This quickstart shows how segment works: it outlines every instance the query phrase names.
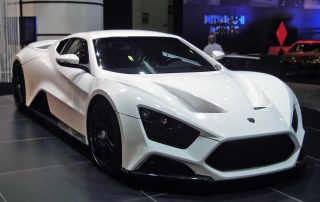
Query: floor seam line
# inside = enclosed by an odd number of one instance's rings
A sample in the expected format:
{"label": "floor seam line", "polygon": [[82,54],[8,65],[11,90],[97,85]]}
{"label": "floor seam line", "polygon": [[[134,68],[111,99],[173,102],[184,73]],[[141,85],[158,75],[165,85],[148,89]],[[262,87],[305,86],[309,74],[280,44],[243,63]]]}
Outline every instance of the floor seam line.
{"label": "floor seam line", "polygon": [[0,173],[0,176],[14,174],[29,172],[37,171],[42,170],[54,168],[64,167],[78,165],[90,163],[92,161],[80,161],[82,162],[78,162],[66,164],[59,164],[51,166],[42,167],[27,169],[19,170],[4,172]]}
{"label": "floor seam line", "polygon": [[297,198],[283,192],[279,190],[272,187],[270,187],[268,188],[275,192],[279,194],[283,195],[295,201],[300,202],[304,202],[302,200],[298,199]]}
{"label": "floor seam line", "polygon": [[[121,202],[126,202],[135,201],[143,199],[145,199],[149,198],[150,199],[149,197],[144,194],[145,196],[140,197],[136,198],[135,198],[124,200]],[[151,195],[151,197],[157,197],[166,195],[168,193],[163,193],[159,194]]]}
{"label": "floor seam line", "polygon": [[303,126],[307,129],[310,130],[317,132],[319,132],[320,130],[320,129],[309,126],[305,125],[307,126]]}
{"label": "floor seam line", "polygon": [[12,101],[8,96],[8,95],[3,96],[11,103],[14,104],[14,102],[12,102]]}
{"label": "floor seam line", "polygon": [[10,107],[12,107],[14,109],[16,109],[15,104],[15,102],[14,102],[7,96],[4,97],[8,100],[9,100],[10,104],[11,102]]}
{"label": "floor seam line", "polygon": [[154,198],[157,197],[167,195],[167,193],[161,193],[159,194],[149,195]]}
{"label": "floor seam line", "polygon": [[316,161],[320,162],[320,159],[309,155],[306,155],[306,157]]}
{"label": "floor seam line", "polygon": [[1,192],[0,193],[0,198],[4,201],[2,202],[7,202],[6,198],[5,198]]}
{"label": "floor seam line", "polygon": [[11,143],[19,142],[34,141],[42,140],[51,139],[57,139],[57,137],[53,136],[47,136],[49,137],[34,138],[30,138],[24,139],[14,140],[0,141],[0,144]]}
{"label": "floor seam line", "polygon": [[122,200],[122,202],[128,202],[140,200],[149,198],[145,196],[141,196],[143,197],[134,198],[132,199]]}
{"label": "floor seam line", "polygon": [[8,123],[13,122],[24,121],[29,120],[31,120],[26,118],[24,119],[20,119],[5,121],[0,121],[0,124]]}
{"label": "floor seam line", "polygon": [[154,202],[157,202],[157,200],[153,198],[153,197],[148,195],[148,194],[141,190],[139,191],[143,194],[148,198]]}

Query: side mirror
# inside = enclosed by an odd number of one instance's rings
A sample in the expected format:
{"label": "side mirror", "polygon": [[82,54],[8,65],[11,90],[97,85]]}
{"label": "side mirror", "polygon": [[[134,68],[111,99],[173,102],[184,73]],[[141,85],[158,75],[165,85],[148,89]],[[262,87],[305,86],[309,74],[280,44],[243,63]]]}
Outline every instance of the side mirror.
{"label": "side mirror", "polygon": [[73,64],[75,65],[79,64],[79,57],[77,55],[73,54],[67,54],[63,55],[59,55],[56,59],[56,60],[58,63],[67,64]]}
{"label": "side mirror", "polygon": [[212,53],[212,57],[216,60],[220,60],[221,59],[225,56],[224,52],[218,51],[213,51]]}

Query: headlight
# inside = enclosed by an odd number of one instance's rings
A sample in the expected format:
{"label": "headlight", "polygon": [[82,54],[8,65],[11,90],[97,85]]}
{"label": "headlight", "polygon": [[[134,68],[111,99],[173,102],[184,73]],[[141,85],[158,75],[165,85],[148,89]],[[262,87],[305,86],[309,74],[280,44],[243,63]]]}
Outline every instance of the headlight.
{"label": "headlight", "polygon": [[298,126],[298,117],[296,109],[296,106],[294,105],[293,113],[292,122],[292,128],[293,128],[295,132],[297,132]]}
{"label": "headlight", "polygon": [[200,132],[185,124],[175,119],[155,111],[146,108],[140,107],[139,111],[141,118],[147,137],[151,140],[164,144],[182,149],[188,148],[195,140],[199,136]]}

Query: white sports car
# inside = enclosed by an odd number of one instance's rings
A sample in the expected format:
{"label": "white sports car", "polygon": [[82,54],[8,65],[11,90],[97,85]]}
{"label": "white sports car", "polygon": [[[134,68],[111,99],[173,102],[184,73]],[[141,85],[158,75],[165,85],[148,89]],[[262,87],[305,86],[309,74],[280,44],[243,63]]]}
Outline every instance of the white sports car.
{"label": "white sports car", "polygon": [[157,32],[116,30],[114,31],[101,31],[73,34],[58,41],[42,41],[33,43],[21,50],[17,55],[13,67],[13,81],[15,102],[19,110],[31,109],[54,123],[90,147],[94,161],[99,167],[112,172],[122,170],[129,173],[144,175],[215,181],[242,178],[277,172],[295,167],[302,155],[302,145],[304,137],[300,107],[297,98],[287,85],[275,77],[260,73],[230,71],[187,41],[177,36]]}

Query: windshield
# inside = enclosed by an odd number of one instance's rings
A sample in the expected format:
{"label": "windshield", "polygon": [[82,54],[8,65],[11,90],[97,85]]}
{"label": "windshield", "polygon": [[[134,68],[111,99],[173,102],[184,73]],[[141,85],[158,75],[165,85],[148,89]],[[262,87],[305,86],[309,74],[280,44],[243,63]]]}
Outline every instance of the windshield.
{"label": "windshield", "polygon": [[319,51],[320,49],[320,43],[316,43],[312,44],[313,43],[310,43],[306,44],[297,44],[291,48],[292,49],[288,52],[304,52]]}
{"label": "windshield", "polygon": [[196,52],[179,40],[174,38],[162,37],[113,37],[111,38],[102,38],[93,40],[98,65],[103,69],[115,72],[130,74],[150,74],[169,73],[192,72],[214,71],[215,69],[210,63]]}

